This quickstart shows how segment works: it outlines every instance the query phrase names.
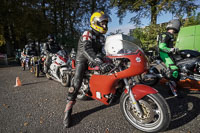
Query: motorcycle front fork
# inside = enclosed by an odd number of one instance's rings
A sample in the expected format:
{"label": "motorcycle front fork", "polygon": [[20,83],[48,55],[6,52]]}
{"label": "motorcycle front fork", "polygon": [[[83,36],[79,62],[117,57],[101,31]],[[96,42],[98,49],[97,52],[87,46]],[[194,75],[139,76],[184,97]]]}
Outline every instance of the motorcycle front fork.
{"label": "motorcycle front fork", "polygon": [[128,80],[129,79],[124,78],[123,81],[124,79],[125,86],[128,91],[128,93],[132,102],[134,106],[137,111],[137,113],[138,111],[141,117],[143,114],[143,110],[142,112],[141,108],[135,98],[132,92],[131,86],[129,85]]}

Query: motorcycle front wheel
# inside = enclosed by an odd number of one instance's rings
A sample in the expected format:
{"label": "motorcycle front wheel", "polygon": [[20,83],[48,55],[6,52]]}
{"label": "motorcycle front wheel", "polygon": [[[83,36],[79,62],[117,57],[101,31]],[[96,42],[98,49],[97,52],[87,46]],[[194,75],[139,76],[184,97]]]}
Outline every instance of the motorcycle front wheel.
{"label": "motorcycle front wheel", "polygon": [[64,75],[60,75],[61,81],[62,86],[67,87],[69,87],[70,82],[70,78],[69,74],[65,73],[62,74]]}
{"label": "motorcycle front wheel", "polygon": [[46,75],[47,79],[51,80],[52,79],[49,73],[46,73]]}
{"label": "motorcycle front wheel", "polygon": [[120,99],[120,107],[122,112],[126,119],[131,125],[140,130],[146,132],[157,132],[165,130],[168,127],[171,120],[171,115],[169,107],[167,103],[163,97],[159,94],[151,94],[147,95],[138,101],[138,103],[141,108],[143,112],[143,114],[141,117],[140,115],[135,108],[132,101],[127,93],[123,93]]}

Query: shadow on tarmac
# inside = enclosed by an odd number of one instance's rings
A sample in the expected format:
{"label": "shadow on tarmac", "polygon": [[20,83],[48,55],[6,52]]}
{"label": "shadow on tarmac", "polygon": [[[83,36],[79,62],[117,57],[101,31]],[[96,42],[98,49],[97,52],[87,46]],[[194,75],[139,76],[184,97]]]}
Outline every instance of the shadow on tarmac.
{"label": "shadow on tarmac", "polygon": [[[164,85],[158,85],[154,87],[159,91],[159,92],[166,100],[170,108],[171,112],[171,121],[169,126],[167,130],[170,130],[178,128],[190,122],[196,118],[200,113],[200,98],[199,98],[194,95],[199,95],[200,93],[199,91],[190,91],[186,89],[182,89],[179,91],[181,95],[180,97],[174,97],[168,87]],[[193,95],[188,95],[191,94]]]}
{"label": "shadow on tarmac", "polygon": [[103,109],[111,107],[119,103],[117,102],[114,103],[110,105],[103,105],[93,108],[92,109],[77,113],[72,115],[73,123],[72,121],[72,126],[74,126],[81,122],[82,119],[87,116],[91,114],[100,110],[104,110]]}

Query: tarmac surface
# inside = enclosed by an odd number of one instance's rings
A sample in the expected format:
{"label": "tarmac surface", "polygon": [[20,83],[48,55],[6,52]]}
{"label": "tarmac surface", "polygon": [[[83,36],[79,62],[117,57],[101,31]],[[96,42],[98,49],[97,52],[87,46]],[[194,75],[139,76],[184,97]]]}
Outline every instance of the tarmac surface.
{"label": "tarmac surface", "polygon": [[[0,68],[0,133],[142,133],[130,125],[125,119],[122,114],[118,103],[108,106],[104,105],[98,101],[94,100],[80,101],[78,99],[73,109],[72,119],[73,117],[73,127],[64,130],[62,122],[63,118],[66,98],[67,88],[62,86],[60,83],[50,80],[43,76],[37,78],[30,72],[28,70],[22,71],[20,66],[4,66]],[[157,84],[159,85],[154,86],[166,99],[170,107],[172,116],[172,120],[168,129],[163,133],[200,133],[200,92],[189,92],[184,89],[184,97],[180,98],[174,97],[169,94],[169,89],[164,85]],[[19,77],[22,83],[22,86],[14,88],[16,77]]]}

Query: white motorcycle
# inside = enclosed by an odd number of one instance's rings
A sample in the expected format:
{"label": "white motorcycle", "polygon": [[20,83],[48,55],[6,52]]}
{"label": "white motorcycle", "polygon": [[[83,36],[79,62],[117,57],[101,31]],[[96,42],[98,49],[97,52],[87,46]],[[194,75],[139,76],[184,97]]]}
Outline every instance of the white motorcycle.
{"label": "white motorcycle", "polygon": [[48,71],[46,74],[46,76],[48,79],[52,79],[59,82],[64,86],[69,86],[70,79],[70,75],[68,74],[69,68],[68,62],[68,58],[67,54],[65,50],[61,50],[59,51],[55,54],[52,55],[52,62]]}

